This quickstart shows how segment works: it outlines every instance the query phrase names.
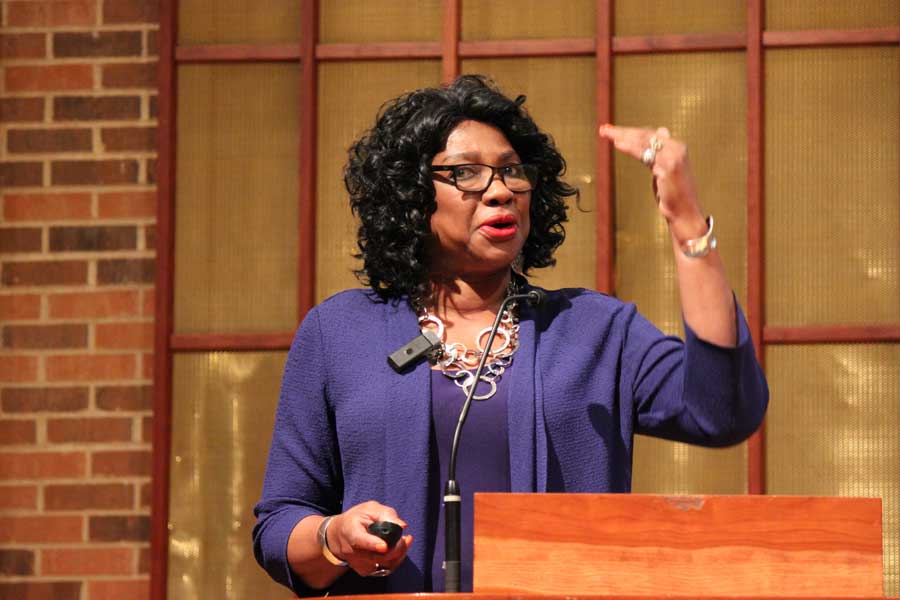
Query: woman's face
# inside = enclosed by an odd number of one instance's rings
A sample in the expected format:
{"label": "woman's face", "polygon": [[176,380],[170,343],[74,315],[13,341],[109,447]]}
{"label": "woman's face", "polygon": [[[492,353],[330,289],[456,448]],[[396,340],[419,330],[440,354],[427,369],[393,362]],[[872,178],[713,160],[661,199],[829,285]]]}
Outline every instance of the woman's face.
{"label": "woman's face", "polygon": [[[454,277],[470,274],[491,274],[505,271],[523,248],[530,230],[530,206],[531,192],[511,192],[497,173],[484,192],[461,192],[448,178],[450,171],[436,172],[434,182],[437,208],[431,217],[432,238],[429,247],[430,264],[432,272]],[[521,160],[502,132],[494,126],[476,121],[469,120],[461,122],[450,134],[443,151],[435,155],[432,161],[433,166],[444,166],[477,163],[498,167],[519,164]]]}

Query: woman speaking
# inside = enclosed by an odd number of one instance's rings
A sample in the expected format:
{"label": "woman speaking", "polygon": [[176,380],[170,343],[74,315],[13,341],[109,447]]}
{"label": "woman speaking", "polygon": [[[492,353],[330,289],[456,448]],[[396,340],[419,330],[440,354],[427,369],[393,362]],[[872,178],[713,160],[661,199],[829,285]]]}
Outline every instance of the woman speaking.
{"label": "woman speaking", "polygon": [[[486,349],[488,333],[505,298],[532,290],[525,276],[534,269],[553,265],[555,249],[563,242],[566,202],[576,191],[561,180],[566,162],[523,108],[524,97],[508,99],[483,77],[464,75],[447,88],[418,90],[387,103],[373,128],[352,146],[344,178],[358,220],[359,276],[367,287],[338,293],[311,310],[299,328],[287,359],[254,539],[255,557],[274,579],[302,595],[442,591],[444,553],[442,492],[456,420],[473,383],[476,387],[457,458],[456,477],[462,489],[462,591],[471,590],[473,492],[629,492],[634,433],[710,446],[740,443],[760,425],[769,395],[745,322],[728,283],[716,246],[713,216],[705,216],[698,201],[685,146],[666,131],[602,126],[598,135],[649,167],[660,212],[670,229],[687,339],[665,336],[637,312],[635,306],[584,288],[548,291],[540,307],[517,302],[504,309],[493,345]],[[438,340],[427,359],[395,371],[385,358],[427,330]],[[392,548],[367,528],[377,520],[398,523],[405,533]],[[485,352],[487,366],[476,384],[472,373]]]}

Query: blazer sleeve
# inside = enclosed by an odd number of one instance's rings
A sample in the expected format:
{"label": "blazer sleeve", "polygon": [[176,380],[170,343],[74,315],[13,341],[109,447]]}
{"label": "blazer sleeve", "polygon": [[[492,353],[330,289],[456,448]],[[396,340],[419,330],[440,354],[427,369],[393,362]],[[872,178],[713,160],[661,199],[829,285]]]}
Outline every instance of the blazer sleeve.
{"label": "blazer sleeve", "polygon": [[325,515],[340,513],[342,490],[339,450],[333,415],[327,400],[327,379],[325,351],[317,310],[313,309],[300,326],[292,344],[285,367],[261,498],[254,510],[257,520],[253,533],[254,554],[260,565],[278,582],[290,588],[299,596],[322,595],[324,591],[310,588],[291,570],[287,558],[287,543],[292,530],[305,517],[316,514]]}
{"label": "blazer sleeve", "polygon": [[735,299],[738,338],[736,348],[721,347],[701,339],[685,324],[685,340],[664,335],[635,310],[629,323],[624,349],[627,378],[623,384],[630,385],[636,421],[635,432],[678,441],[716,447],[736,444],[750,436],[761,425],[768,403],[768,387],[762,370],[756,359],[753,343],[743,314]]}

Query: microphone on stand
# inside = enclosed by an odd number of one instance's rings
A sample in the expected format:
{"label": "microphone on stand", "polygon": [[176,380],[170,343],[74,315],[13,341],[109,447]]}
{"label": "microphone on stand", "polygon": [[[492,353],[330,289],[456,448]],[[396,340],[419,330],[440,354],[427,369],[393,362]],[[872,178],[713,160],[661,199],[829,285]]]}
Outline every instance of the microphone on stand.
{"label": "microphone on stand", "polygon": [[484,368],[504,311],[511,302],[524,301],[535,307],[543,303],[546,297],[545,291],[532,290],[527,293],[507,296],[501,304],[490,332],[482,355],[473,377],[472,382],[460,414],[452,442],[447,481],[444,488],[445,528],[445,593],[456,593],[460,592],[461,516],[461,492],[455,477],[457,455],[462,429],[468,414],[479,379]]}

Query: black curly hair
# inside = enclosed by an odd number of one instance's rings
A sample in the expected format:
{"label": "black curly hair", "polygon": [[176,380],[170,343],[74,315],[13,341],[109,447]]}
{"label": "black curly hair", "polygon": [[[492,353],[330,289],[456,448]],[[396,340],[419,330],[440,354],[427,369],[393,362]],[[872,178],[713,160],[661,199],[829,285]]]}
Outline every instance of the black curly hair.
{"label": "black curly hair", "polygon": [[503,95],[489,79],[478,75],[464,75],[447,87],[420,89],[388,102],[382,107],[375,125],[351,146],[344,176],[353,212],[360,220],[357,243],[364,266],[355,272],[360,281],[368,285],[384,300],[406,297],[424,297],[428,290],[429,263],[426,248],[431,233],[430,218],[436,208],[431,162],[436,154],[442,151],[450,134],[457,125],[467,119],[494,125],[503,133],[523,162],[538,167],[538,180],[532,192],[530,207],[531,230],[523,248],[523,272],[556,264],[552,254],[565,238],[566,198],[577,194],[577,190],[561,180],[567,165],[550,138],[541,131],[523,108],[524,95],[513,100]]}

